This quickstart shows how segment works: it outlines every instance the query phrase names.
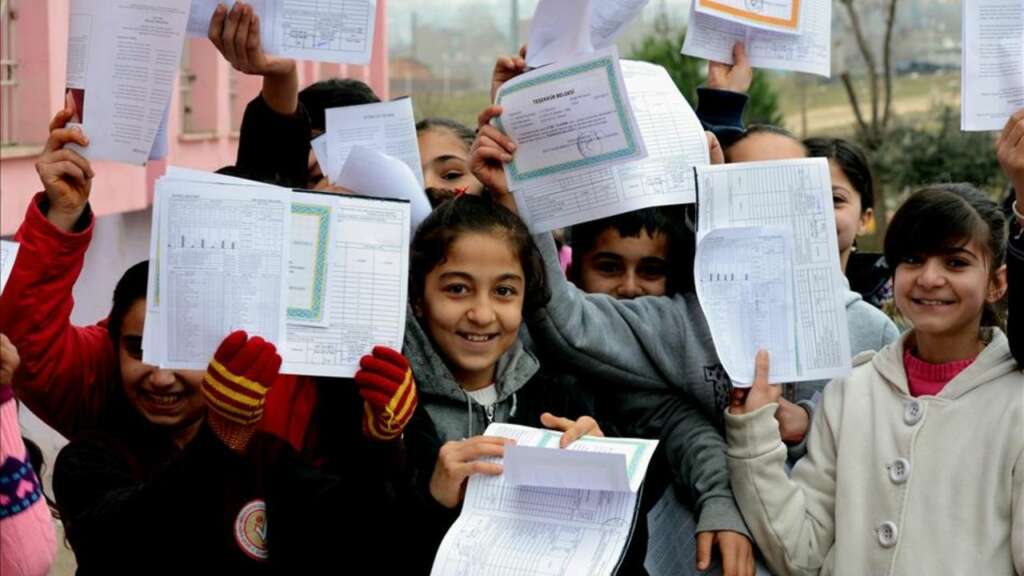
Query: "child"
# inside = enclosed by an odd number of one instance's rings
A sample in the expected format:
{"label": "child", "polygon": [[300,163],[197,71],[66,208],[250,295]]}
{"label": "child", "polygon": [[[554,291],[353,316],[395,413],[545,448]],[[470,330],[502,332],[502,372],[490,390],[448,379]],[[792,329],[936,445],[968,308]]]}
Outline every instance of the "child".
{"label": "child", "polygon": [[1012,186],[1012,198],[1007,198],[1008,214],[1012,216],[1012,223],[1007,256],[1008,290],[1009,294],[1007,307],[1008,311],[1007,334],[1011,349],[1019,364],[1024,364],[1024,290],[1022,286],[1024,282],[1024,107],[1014,113],[1008,120],[996,144],[996,156],[1003,171]]}
{"label": "child", "polygon": [[20,432],[18,422],[18,409],[11,386],[13,375],[17,370],[20,360],[16,349],[5,335],[0,334],[0,574],[7,576],[41,576],[48,573],[54,558],[56,543],[53,521],[42,491],[42,485]]}
{"label": "child", "polygon": [[895,303],[915,328],[881,352],[859,356],[852,375],[830,383],[810,432],[807,456],[796,465],[791,480],[781,471],[785,453],[773,416],[780,390],[767,384],[768,358],[764,351],[757,356],[757,380],[744,401],[737,397],[726,415],[730,471],[738,502],[762,552],[775,573],[924,574],[968,574],[1007,575],[1024,573],[1024,379],[991,308],[1006,292],[1006,222],[997,205],[970,185],[932,185],[911,196],[892,219],[885,241],[886,259],[895,272]]}
{"label": "child", "polygon": [[470,149],[476,134],[467,127],[453,120],[442,118],[428,118],[416,123],[417,137],[425,185],[432,206],[435,207],[445,200],[461,193],[480,195],[483,186],[472,174],[468,167]]}
{"label": "child", "polygon": [[[570,382],[542,372],[539,362],[520,342],[519,335],[523,314],[544,305],[547,297],[543,266],[524,224],[515,215],[485,197],[463,195],[441,204],[419,227],[411,247],[410,300],[412,317],[408,320],[404,349],[419,383],[421,410],[409,425],[405,437],[416,482],[426,505],[423,531],[434,545],[425,547],[433,551],[457,514],[468,477],[474,474],[501,474],[501,466],[480,459],[503,456],[505,439],[481,436],[490,422],[508,422],[563,430],[562,448],[583,435],[602,435],[602,430],[588,414],[592,412],[588,396]],[[423,559],[427,571],[432,557]]]}
{"label": "child", "polygon": [[[685,262],[677,262],[673,257],[679,249],[675,245],[683,241],[683,236],[674,230],[669,214],[679,212],[672,208],[647,208],[573,226],[569,234],[569,244],[572,248],[574,259],[567,272],[568,277],[578,288],[589,293],[604,293],[616,298],[632,298],[645,295],[660,296],[678,291],[678,284],[685,283],[685,276],[676,269]],[[682,266],[689,269],[692,276],[692,267]]]}

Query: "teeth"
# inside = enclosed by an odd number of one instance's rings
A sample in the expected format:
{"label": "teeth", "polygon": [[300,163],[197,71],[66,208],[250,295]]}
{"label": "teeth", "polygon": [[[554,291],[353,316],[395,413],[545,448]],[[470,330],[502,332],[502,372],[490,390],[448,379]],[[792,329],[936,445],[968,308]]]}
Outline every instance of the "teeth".
{"label": "teeth", "polygon": [[485,342],[491,339],[491,336],[487,335],[468,334],[464,334],[464,338],[472,342]]}
{"label": "teeth", "polygon": [[942,300],[936,300],[918,299],[918,302],[924,305],[933,306],[944,305],[950,303]]}
{"label": "teeth", "polygon": [[178,402],[181,398],[181,394],[155,394],[149,393],[148,396],[154,404],[167,405],[172,405]]}

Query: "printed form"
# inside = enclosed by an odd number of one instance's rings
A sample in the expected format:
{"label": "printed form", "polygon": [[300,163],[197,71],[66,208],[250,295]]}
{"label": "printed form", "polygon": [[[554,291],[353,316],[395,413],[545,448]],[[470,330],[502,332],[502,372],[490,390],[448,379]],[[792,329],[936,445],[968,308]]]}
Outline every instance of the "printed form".
{"label": "printed form", "polygon": [[801,0],[695,0],[694,5],[698,13],[705,14],[753,27],[773,31],[792,34],[800,33],[800,8]]}
{"label": "printed form", "polygon": [[[846,289],[841,277],[828,162],[822,158],[697,167],[696,171],[698,187],[698,257],[694,278],[718,354],[734,383],[749,385],[753,380],[754,350],[768,339],[772,353],[771,376],[774,382],[830,379],[848,374],[851,370],[849,337],[844,301]],[[786,291],[792,291],[793,313],[787,323],[789,334],[782,338],[779,318],[785,313]],[[742,333],[735,329],[734,321],[745,327]],[[734,230],[729,233],[711,234],[719,230]],[[791,342],[795,353],[786,353]]]}
{"label": "printed form", "polygon": [[1020,0],[963,0],[962,38],[961,129],[965,131],[1001,131],[1009,118],[1017,109],[1024,108],[1024,3]]}
{"label": "printed form", "polygon": [[19,247],[18,243],[4,240],[0,240],[0,292],[1,294],[13,269]]}
{"label": "printed form", "polygon": [[291,192],[285,189],[226,185],[200,187],[187,181],[161,182],[160,244],[163,251],[159,263],[159,287],[164,368],[204,369],[222,339],[236,329],[280,345],[285,335],[284,295],[287,291]]}
{"label": "printed form", "polygon": [[[290,307],[286,344],[280,348],[283,361],[282,372],[317,376],[352,377],[358,369],[360,358],[378,344],[401,350],[405,328],[405,311],[407,298],[410,203],[345,195],[298,193],[292,195],[292,251],[305,250],[312,258],[305,259],[305,281],[289,283],[289,296],[297,307]],[[313,301],[322,321],[296,321],[292,311],[306,312],[305,303]]]}
{"label": "printed form", "polygon": [[68,145],[90,160],[108,160],[142,166],[154,150],[157,134],[167,113],[175,80],[178,74],[189,8],[189,0],[154,0],[147,2],[96,0],[72,0],[70,6],[65,97],[64,104],[74,112],[69,124],[80,126],[91,142],[88,146]]}
{"label": "printed form", "polygon": [[682,50],[683,54],[724,63],[733,64],[732,52],[735,42],[744,42],[751,66],[755,67],[803,72],[829,77],[831,73],[831,2],[816,0],[800,2],[801,33],[796,35],[758,29],[699,12],[691,5],[690,19]]}
{"label": "printed form", "polygon": [[613,166],[587,169],[535,182],[528,182],[513,194],[519,212],[534,234],[653,206],[695,202],[695,188],[692,167],[710,163],[705,134],[699,120],[664,68],[650,63],[625,60],[620,62],[625,84],[648,154],[647,158]]}
{"label": "printed form", "polygon": [[357,145],[352,148],[336,184],[357,194],[375,198],[388,198],[409,201],[411,210],[410,227],[410,239],[419,225],[433,211],[424,188],[406,164],[394,157],[386,155],[366,147]]}
{"label": "printed form", "polygon": [[511,162],[505,164],[505,172],[511,191],[519,190],[524,184],[567,174],[575,174],[584,169],[612,165],[646,157],[646,153],[622,78],[617,50],[612,47],[584,57],[570,60],[525,73],[505,83],[498,91],[495,100],[505,110],[494,121],[497,127],[514,139],[518,146]]}
{"label": "printed form", "polygon": [[[477,574],[521,576],[582,574],[597,575],[613,573],[622,557],[637,514],[637,493],[630,491],[609,491],[590,489],[587,479],[577,476],[583,487],[573,488],[554,488],[512,484],[505,474],[491,477],[473,476],[469,479],[461,514],[447,534],[439,548],[431,574],[435,576]],[[579,440],[561,453],[565,454],[573,451],[608,452],[632,462],[630,477],[639,486],[657,443],[651,440],[592,438],[577,447]],[[494,423],[487,428],[486,435],[513,438],[520,447],[558,446],[559,433],[529,427]],[[542,448],[554,452],[558,449]]]}
{"label": "printed form", "polygon": [[540,0],[534,13],[528,44],[526,63],[529,68],[536,68],[612,46],[617,36],[642,10],[649,0]]}
{"label": "printed form", "polygon": [[362,146],[399,159],[406,164],[415,176],[420,188],[425,188],[415,126],[415,120],[411,98],[401,98],[393,101],[326,109],[326,123],[328,166],[320,165],[331,182],[338,182],[348,156],[354,146]]}
{"label": "printed form", "polygon": [[[364,65],[370,63],[376,15],[376,0],[253,0],[249,2],[261,20],[261,43],[267,53],[296,59]],[[218,0],[192,0],[187,32],[193,36],[206,37]],[[234,1],[228,0],[225,4],[234,5]]]}

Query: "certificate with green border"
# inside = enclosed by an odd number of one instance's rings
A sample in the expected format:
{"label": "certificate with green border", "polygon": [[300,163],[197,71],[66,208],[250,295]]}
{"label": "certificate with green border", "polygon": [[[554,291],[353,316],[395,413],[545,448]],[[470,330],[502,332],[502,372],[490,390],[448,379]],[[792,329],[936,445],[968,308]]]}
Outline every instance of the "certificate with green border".
{"label": "certificate with green border", "polygon": [[[527,76],[509,81],[497,94],[496,104],[501,105],[511,94],[547,85],[551,87],[544,100],[558,100],[565,94],[571,94],[574,87],[573,78],[596,71],[602,71],[607,80],[608,96],[613,106],[616,132],[621,131],[621,137],[614,135],[616,139],[623,140],[621,145],[605,151],[601,144],[602,136],[589,130],[571,130],[565,134],[567,141],[571,141],[578,152],[573,159],[537,168],[523,168],[517,158],[519,154],[513,155],[513,161],[506,165],[506,171],[513,189],[515,184],[552,175],[646,157],[646,153],[625,89],[618,63],[617,51],[612,47],[577,63],[563,66],[553,65],[551,72],[544,72],[545,68],[538,69]],[[497,127],[515,138],[515,134],[508,131],[509,126],[499,117],[494,120]],[[520,149],[530,144],[520,144]],[[545,106],[542,101],[538,106]]]}
{"label": "certificate with green border", "polygon": [[[302,291],[308,295],[308,299],[300,306],[293,306],[294,302],[290,299],[286,318],[291,322],[318,323],[326,321],[325,312],[325,291],[330,222],[330,207],[322,205],[292,203],[293,230],[292,234],[293,242],[310,242],[314,244],[307,250],[313,257],[303,268],[306,275],[300,280]],[[312,232],[312,236],[297,234],[296,219],[304,221],[301,227]],[[297,282],[292,271],[290,283],[290,288]],[[293,254],[297,251],[293,247]]]}

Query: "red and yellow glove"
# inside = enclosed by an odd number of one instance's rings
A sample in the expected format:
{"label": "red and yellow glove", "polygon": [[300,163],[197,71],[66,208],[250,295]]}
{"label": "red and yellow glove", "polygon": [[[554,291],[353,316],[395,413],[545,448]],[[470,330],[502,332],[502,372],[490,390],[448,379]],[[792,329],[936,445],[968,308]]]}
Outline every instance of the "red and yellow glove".
{"label": "red and yellow glove", "polygon": [[249,338],[245,331],[235,331],[223,340],[210,362],[201,388],[208,405],[208,422],[213,432],[232,450],[243,452],[263,415],[266,394],[278,375],[282,360],[276,351],[275,346],[259,337]]}
{"label": "red and yellow glove", "polygon": [[360,362],[360,369],[354,378],[360,394],[364,400],[364,415],[362,425],[364,435],[371,440],[384,441],[392,440],[400,435],[409,421],[417,405],[417,395],[416,386],[408,361],[401,353],[386,347],[378,346],[373,349],[372,355],[364,355]]}

